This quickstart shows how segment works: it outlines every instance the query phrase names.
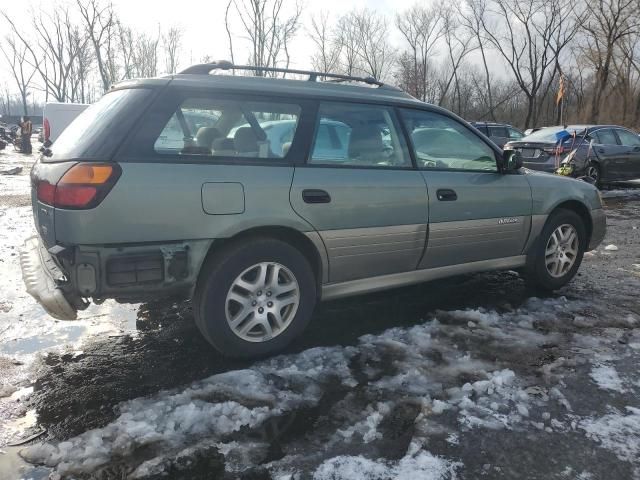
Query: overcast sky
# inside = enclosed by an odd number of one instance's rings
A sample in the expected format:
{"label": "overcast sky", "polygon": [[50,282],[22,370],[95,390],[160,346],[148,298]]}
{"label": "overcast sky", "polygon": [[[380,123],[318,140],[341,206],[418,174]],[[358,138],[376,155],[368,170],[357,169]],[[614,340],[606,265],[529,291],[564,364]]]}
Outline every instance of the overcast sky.
{"label": "overcast sky", "polygon": [[[157,32],[159,24],[165,30],[175,25],[181,27],[183,32],[181,68],[193,63],[197,63],[205,55],[210,55],[214,59],[229,59],[228,41],[224,27],[225,0],[113,0],[114,7],[121,20],[137,30],[153,34]],[[307,34],[306,28],[312,15],[325,11],[336,17],[355,8],[369,7],[387,15],[390,23],[395,13],[412,5],[416,0],[305,0],[303,12],[303,25],[292,44],[292,68],[310,68],[310,55],[313,50],[313,45]],[[54,1],[27,0],[23,1],[0,0],[0,7],[28,30],[30,23],[29,7],[49,9]],[[245,61],[248,56],[245,43],[239,38],[233,42],[237,62]],[[7,69],[6,62],[0,62],[0,81],[10,81],[10,73]],[[398,32],[392,32],[391,41],[397,46],[402,45]],[[241,37],[241,26],[236,18],[233,30],[235,36]],[[286,5],[293,6],[295,0],[285,0]],[[73,0],[64,0],[73,5]],[[433,0],[419,0],[428,3]]]}
{"label": "overcast sky", "polygon": [[[224,26],[224,17],[227,0],[185,0],[161,1],[113,0],[116,9],[121,17],[128,23],[138,26],[146,31],[152,32],[156,30],[159,23],[166,26],[176,24],[182,27],[184,32],[184,49],[185,63],[190,63],[192,54],[194,63],[198,61],[203,55],[208,54],[214,59],[229,59],[227,35]],[[355,8],[369,7],[387,15],[391,21],[396,11],[400,11],[413,4],[416,0],[305,0],[302,23],[309,25],[311,16],[323,10],[337,17]],[[309,60],[313,45],[308,37],[306,30],[302,27],[292,44],[292,67],[305,68],[310,66]],[[241,36],[241,25],[236,21],[233,31],[237,36]],[[296,0],[285,0],[285,5],[294,6]],[[244,61],[243,56],[236,52],[236,61]],[[400,43],[400,38],[393,38],[394,43]],[[428,3],[432,0],[421,0]]]}

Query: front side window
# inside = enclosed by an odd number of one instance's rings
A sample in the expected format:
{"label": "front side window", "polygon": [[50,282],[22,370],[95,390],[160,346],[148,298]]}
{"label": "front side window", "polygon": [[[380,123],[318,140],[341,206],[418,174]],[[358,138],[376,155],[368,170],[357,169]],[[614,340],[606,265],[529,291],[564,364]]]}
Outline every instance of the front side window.
{"label": "front side window", "polygon": [[605,145],[617,145],[617,140],[613,130],[609,129],[600,129],[595,132],[595,137],[598,144]]}
{"label": "front side window", "polygon": [[189,98],[183,101],[164,127],[153,145],[157,154],[182,155],[195,155],[217,157],[238,157],[263,159],[284,158],[288,151],[296,131],[301,109],[299,105],[277,102],[246,101],[208,98]]}
{"label": "front side window", "polygon": [[493,149],[478,137],[470,130],[449,117],[433,112],[404,109],[402,113],[402,118],[406,125],[411,138],[418,166],[422,169],[445,169],[496,172],[498,169]]}
{"label": "front side window", "polygon": [[322,103],[319,110],[319,119],[315,134],[310,164],[366,166],[371,167],[392,167],[411,168],[411,161],[405,146],[401,139],[393,111],[387,107],[356,104],[342,104]]}
{"label": "front side window", "polygon": [[625,146],[629,146],[633,147],[640,146],[640,137],[633,133],[626,130],[618,129],[616,131],[621,142]]}

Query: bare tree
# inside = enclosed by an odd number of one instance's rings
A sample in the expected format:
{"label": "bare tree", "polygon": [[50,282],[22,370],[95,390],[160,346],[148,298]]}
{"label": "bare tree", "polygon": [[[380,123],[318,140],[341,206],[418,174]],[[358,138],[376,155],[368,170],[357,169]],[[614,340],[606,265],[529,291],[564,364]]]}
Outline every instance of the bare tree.
{"label": "bare tree", "polygon": [[163,48],[165,56],[165,73],[174,73],[177,71],[179,62],[180,50],[182,38],[182,31],[179,27],[173,26],[162,36],[163,44]]}
{"label": "bare tree", "polygon": [[[233,43],[232,30],[228,14],[232,5],[241,24],[244,37],[250,44],[249,64],[260,67],[275,67],[283,65],[288,68],[290,61],[289,43],[295,35],[300,26],[300,19],[302,12],[302,5],[296,2],[294,11],[288,17],[283,11],[284,0],[229,0],[225,17],[226,27],[229,39],[231,53],[233,58]],[[273,73],[258,70],[254,73],[258,76],[277,76]]]}
{"label": "bare tree", "polygon": [[338,44],[341,51],[341,57],[340,61],[341,67],[341,73],[348,75],[354,75],[363,72],[362,62],[360,54],[360,35],[356,11],[352,12],[339,18],[337,25],[338,36],[337,37]]}
{"label": "bare tree", "polygon": [[95,59],[102,83],[103,91],[106,92],[117,79],[116,47],[117,43],[117,19],[111,3],[103,4],[102,0],[76,0],[77,6],[89,39],[94,49]]}
{"label": "bare tree", "polygon": [[487,105],[490,118],[495,121],[496,120],[493,105],[492,80],[487,59],[487,51],[486,41],[482,34],[482,19],[484,18],[487,7],[487,0],[465,0],[467,10],[461,9],[461,23],[471,34],[475,40],[476,45],[480,52],[484,71]]}
{"label": "bare tree", "polygon": [[136,77],[155,77],[158,73],[158,53],[160,41],[160,32],[155,37],[142,33],[135,38],[132,56],[132,67]]}
{"label": "bare tree", "polygon": [[379,80],[383,80],[388,73],[394,59],[395,52],[389,41],[389,31],[387,21],[385,17],[379,15],[376,11],[365,9],[358,12],[353,12],[353,17],[358,34],[358,47],[357,51],[362,61],[363,69],[365,73]]}
{"label": "bare tree", "polygon": [[18,25],[4,12],[1,13],[10,26],[15,36],[24,46],[28,54],[25,58],[26,62],[36,69],[42,82],[41,89],[45,91],[45,98],[51,95],[58,101],[64,102],[70,100],[70,87],[72,83],[73,71],[79,55],[79,48],[84,42],[77,39],[82,38],[82,33],[73,23],[67,8],[59,7],[50,15],[45,12],[32,12],[32,27],[36,40],[29,39],[24,32],[24,28]]}
{"label": "bare tree", "polygon": [[[515,80],[526,97],[527,105],[527,114],[523,126],[527,128],[538,120],[537,104],[538,96],[550,71],[554,74],[558,56],[576,34],[576,23],[573,16],[574,6],[572,0],[490,0],[490,8],[481,19],[485,36],[506,62]],[[491,22],[488,13],[503,20],[499,23]]]}
{"label": "bare tree", "polygon": [[4,42],[0,44],[0,50],[5,58],[10,68],[21,98],[24,114],[28,115],[28,109],[27,98],[29,94],[29,89],[33,78],[37,70],[26,62],[28,51],[26,46],[12,35],[8,35],[4,37]]}
{"label": "bare tree", "polygon": [[90,45],[86,36],[82,31],[76,29],[72,39],[73,45],[72,49],[77,52],[76,61],[74,62],[70,71],[70,100],[73,102],[87,103],[89,99],[89,95],[91,76],[94,58],[94,54],[92,46]]}
{"label": "bare tree", "polygon": [[427,100],[427,91],[429,58],[434,53],[436,44],[443,34],[442,23],[442,4],[432,4],[428,7],[417,4],[396,16],[396,26],[405,39],[409,50],[403,55],[405,68],[401,69],[401,74],[403,86],[410,94],[423,101]]}
{"label": "bare tree", "polygon": [[123,72],[121,76],[122,79],[129,79],[135,76],[134,60],[135,42],[135,38],[132,29],[118,22],[117,35],[118,48],[122,65]]}
{"label": "bare tree", "polygon": [[587,13],[581,23],[583,34],[584,45],[582,49],[585,57],[592,65],[595,71],[595,81],[589,118],[594,123],[598,123],[604,93],[607,88],[617,47],[626,37],[636,34],[640,26],[640,8],[638,0],[598,0],[591,2],[586,2],[585,8]]}
{"label": "bare tree", "polygon": [[471,42],[472,38],[467,31],[461,28],[460,19],[458,13],[460,5],[455,3],[451,3],[442,9],[442,22],[447,54],[450,65],[450,74],[440,93],[439,105],[443,105],[453,80],[457,102],[457,112],[459,113],[462,109],[462,103],[459,76],[458,74],[461,63],[468,53],[472,51]]}
{"label": "bare tree", "polygon": [[314,70],[322,72],[336,72],[339,68],[341,50],[341,46],[338,38],[332,27],[329,23],[329,12],[323,11],[319,15],[311,17],[311,25],[309,30],[309,34],[316,47],[316,51],[311,55],[311,63]]}

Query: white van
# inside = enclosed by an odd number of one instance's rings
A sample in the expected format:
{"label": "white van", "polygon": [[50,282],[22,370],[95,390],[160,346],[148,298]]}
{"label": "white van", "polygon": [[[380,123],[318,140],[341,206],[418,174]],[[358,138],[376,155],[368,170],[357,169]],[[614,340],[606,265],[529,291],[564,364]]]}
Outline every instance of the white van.
{"label": "white van", "polygon": [[49,102],[45,104],[43,115],[43,122],[44,142],[47,143],[47,141],[53,143],[60,135],[65,128],[84,110],[89,106],[89,104]]}

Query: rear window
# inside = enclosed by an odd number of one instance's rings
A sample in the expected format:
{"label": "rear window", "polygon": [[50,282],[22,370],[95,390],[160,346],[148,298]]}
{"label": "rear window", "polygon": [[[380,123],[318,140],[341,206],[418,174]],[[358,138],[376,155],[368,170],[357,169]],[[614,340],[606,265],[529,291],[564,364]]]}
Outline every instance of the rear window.
{"label": "rear window", "polygon": [[530,141],[553,142],[557,141],[556,134],[564,130],[562,127],[552,127],[548,128],[543,128],[523,138],[527,141],[532,140]]}
{"label": "rear window", "polygon": [[562,127],[549,127],[543,128],[523,138],[523,141],[552,142],[554,143],[558,141],[558,137],[555,135],[566,130],[570,134],[575,132],[578,136],[585,131],[585,127],[581,126],[570,126],[566,128]]}
{"label": "rear window", "polygon": [[507,129],[503,126],[489,126],[488,128],[490,137],[496,137],[507,138],[508,136]]}
{"label": "rear window", "polygon": [[300,105],[277,102],[247,101],[230,99],[188,98],[181,103],[160,132],[154,142],[154,149],[157,154],[167,155],[218,157],[235,157],[265,159],[277,159],[286,157],[296,132],[301,109]]}
{"label": "rear window", "polygon": [[118,90],[106,94],[97,102],[87,108],[71,122],[54,143],[51,148],[52,156],[43,158],[44,162],[73,159],[94,160],[108,160],[134,125],[143,106],[150,93],[150,89],[137,88]]}

